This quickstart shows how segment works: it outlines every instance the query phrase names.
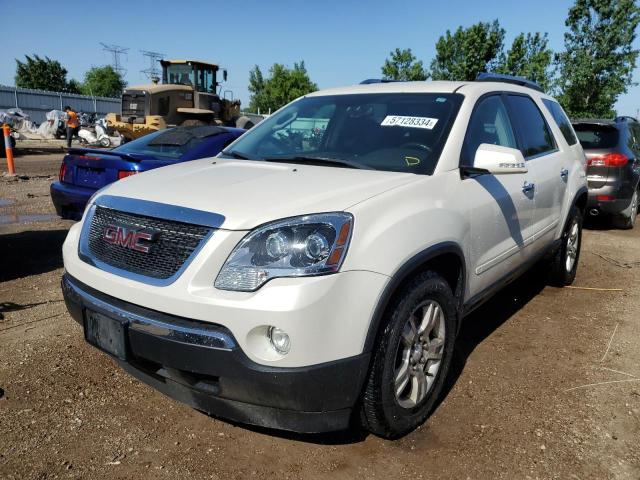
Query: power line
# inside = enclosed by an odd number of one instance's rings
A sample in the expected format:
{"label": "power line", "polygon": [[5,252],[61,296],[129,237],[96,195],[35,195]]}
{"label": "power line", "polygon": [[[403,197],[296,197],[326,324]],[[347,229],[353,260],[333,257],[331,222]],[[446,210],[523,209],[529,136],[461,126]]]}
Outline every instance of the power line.
{"label": "power line", "polygon": [[162,59],[165,55],[164,53],[150,51],[140,50],[142,55],[149,58],[149,68],[140,71],[144,74],[152,81],[160,78],[160,69],[157,67],[158,61]]}
{"label": "power line", "polygon": [[120,56],[128,52],[129,48],[111,44],[107,44],[100,42],[104,50],[110,52],[112,55],[112,68],[122,76],[126,74],[127,70],[122,67],[120,60]]}

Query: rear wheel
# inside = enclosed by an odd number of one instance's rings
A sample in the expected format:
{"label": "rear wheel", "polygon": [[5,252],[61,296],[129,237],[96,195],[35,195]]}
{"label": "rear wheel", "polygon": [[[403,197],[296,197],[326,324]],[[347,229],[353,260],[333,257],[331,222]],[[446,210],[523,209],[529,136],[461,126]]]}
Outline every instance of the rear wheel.
{"label": "rear wheel", "polygon": [[255,124],[254,123],[250,118],[245,116],[241,116],[241,117],[236,118],[234,123],[236,128],[248,129],[252,128]]}
{"label": "rear wheel", "polygon": [[361,407],[361,418],[364,428],[377,435],[386,438],[395,438],[410,432],[425,421],[434,405],[442,388],[452,358],[456,328],[456,311],[454,297],[447,282],[433,271],[427,271],[417,276],[402,290],[391,307],[373,355],[371,370],[367,381]]}
{"label": "rear wheel", "polygon": [[581,245],[581,237],[583,220],[581,211],[575,206],[571,206],[566,226],[561,238],[561,244],[551,261],[551,266],[549,276],[549,283],[555,286],[562,287],[572,284],[576,275]]}
{"label": "rear wheel", "polygon": [[631,200],[630,205],[626,209],[621,212],[619,216],[613,218],[613,222],[616,227],[624,229],[630,229],[634,228],[637,218],[639,203],[639,195],[638,190],[636,190]]}

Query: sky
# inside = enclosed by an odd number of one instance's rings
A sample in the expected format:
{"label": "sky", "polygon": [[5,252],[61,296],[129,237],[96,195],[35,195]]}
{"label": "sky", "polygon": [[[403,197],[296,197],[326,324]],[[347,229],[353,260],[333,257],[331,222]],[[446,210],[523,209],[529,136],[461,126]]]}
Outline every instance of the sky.
{"label": "sky", "polygon": [[[274,62],[289,65],[304,59],[310,78],[322,89],[358,83],[363,79],[381,77],[380,68],[394,48],[409,48],[428,66],[435,53],[435,42],[446,30],[497,19],[506,31],[506,46],[521,32],[548,32],[550,48],[557,52],[563,48],[564,22],[573,0],[540,0],[533,2],[479,0],[436,1],[432,0],[306,1],[278,0],[245,0],[241,2],[148,0],[96,2],[55,2],[38,0],[27,4],[10,0],[0,0],[4,46],[0,51],[0,84],[14,85],[15,60],[33,53],[60,61],[68,71],[68,77],[80,80],[91,66],[101,66],[112,62],[111,54],[103,50],[100,42],[119,45],[130,49],[120,60],[127,70],[125,78],[129,85],[148,83],[140,71],[149,67],[148,59],[139,50],[166,53],[165,58],[185,58],[211,61],[228,70],[228,81],[223,85],[247,106],[249,98],[247,87],[249,71],[257,64],[265,74]],[[640,86],[633,86],[616,102],[617,113],[635,116],[640,106]],[[640,68],[634,71],[634,81],[640,81]],[[640,48],[637,38],[635,48]]]}

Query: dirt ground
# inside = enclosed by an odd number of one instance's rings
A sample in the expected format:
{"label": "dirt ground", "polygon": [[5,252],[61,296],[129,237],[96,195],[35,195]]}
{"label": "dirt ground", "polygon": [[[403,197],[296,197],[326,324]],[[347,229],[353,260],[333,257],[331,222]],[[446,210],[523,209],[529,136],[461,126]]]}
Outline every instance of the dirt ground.
{"label": "dirt ground", "polygon": [[[160,394],[121,371],[112,360],[84,342],[81,329],[66,312],[58,284],[62,273],[61,246],[71,222],[55,219],[47,188],[58,172],[61,154],[25,155],[16,159],[17,171],[26,177],[17,181],[0,181],[0,478],[185,478],[244,479],[248,478],[315,479],[387,478],[516,479],[640,479],[640,227],[632,231],[613,230],[603,222],[586,229],[575,288],[558,289],[545,286],[541,267],[520,279],[467,319],[461,331],[455,363],[440,405],[422,427],[400,440],[390,441],[356,432],[303,436],[231,424],[206,416]],[[580,286],[617,290],[587,290]]]}

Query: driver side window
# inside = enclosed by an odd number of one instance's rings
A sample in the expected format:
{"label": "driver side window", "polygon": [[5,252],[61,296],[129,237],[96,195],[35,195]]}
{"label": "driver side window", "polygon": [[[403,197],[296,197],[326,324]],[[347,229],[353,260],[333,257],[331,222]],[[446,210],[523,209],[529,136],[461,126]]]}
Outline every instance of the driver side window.
{"label": "driver side window", "polygon": [[493,95],[482,99],[477,104],[472,115],[467,131],[461,164],[465,166],[473,166],[474,157],[479,146],[484,143],[502,146],[512,148],[518,148],[513,129],[511,125],[506,107],[500,95]]}

